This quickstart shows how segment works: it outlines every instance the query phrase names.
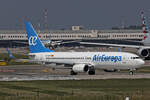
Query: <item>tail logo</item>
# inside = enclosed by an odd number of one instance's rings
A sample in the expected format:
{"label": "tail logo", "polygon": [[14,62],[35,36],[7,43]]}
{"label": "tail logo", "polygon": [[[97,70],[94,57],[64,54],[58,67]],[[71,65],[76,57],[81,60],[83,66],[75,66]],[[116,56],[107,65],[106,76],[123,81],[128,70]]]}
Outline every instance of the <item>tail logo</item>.
{"label": "tail logo", "polygon": [[29,45],[35,46],[37,43],[36,44],[37,36],[31,36],[29,39]]}

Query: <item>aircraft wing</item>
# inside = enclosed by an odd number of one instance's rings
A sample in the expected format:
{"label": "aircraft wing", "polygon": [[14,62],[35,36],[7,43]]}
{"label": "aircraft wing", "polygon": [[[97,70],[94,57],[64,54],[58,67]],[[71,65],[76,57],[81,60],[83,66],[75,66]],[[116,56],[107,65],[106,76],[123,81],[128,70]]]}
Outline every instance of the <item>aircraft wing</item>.
{"label": "aircraft wing", "polygon": [[71,43],[78,42],[76,41],[65,41],[67,42],[62,42],[62,44]]}
{"label": "aircraft wing", "polygon": [[143,41],[139,41],[131,40],[124,40],[124,41],[137,43],[143,43]]}
{"label": "aircraft wing", "polygon": [[129,45],[115,44],[103,43],[99,43],[85,42],[80,42],[80,44],[93,45],[105,46],[114,47],[123,47],[136,48],[140,48],[144,46],[133,45]]}
{"label": "aircraft wing", "polygon": [[17,41],[13,41],[11,42],[23,44],[28,44],[28,42]]}

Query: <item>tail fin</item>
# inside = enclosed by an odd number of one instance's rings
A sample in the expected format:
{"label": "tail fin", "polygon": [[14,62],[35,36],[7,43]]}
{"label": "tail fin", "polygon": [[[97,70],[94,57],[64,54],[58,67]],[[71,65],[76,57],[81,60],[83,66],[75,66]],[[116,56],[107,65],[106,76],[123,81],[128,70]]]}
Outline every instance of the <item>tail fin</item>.
{"label": "tail fin", "polygon": [[121,48],[118,48],[118,52],[122,52]]}
{"label": "tail fin", "polygon": [[10,58],[10,59],[14,59],[15,58],[12,54],[8,48],[6,48],[6,52],[7,51]]}
{"label": "tail fin", "polygon": [[144,12],[141,12],[142,22],[142,28],[144,35],[143,41],[147,39],[149,37],[149,33],[148,26],[147,26],[145,21]]}
{"label": "tail fin", "polygon": [[34,53],[47,52],[54,52],[54,51],[47,48],[42,44],[39,38],[33,28],[33,27],[30,22],[26,22],[26,29],[28,41],[29,45],[30,53]]}

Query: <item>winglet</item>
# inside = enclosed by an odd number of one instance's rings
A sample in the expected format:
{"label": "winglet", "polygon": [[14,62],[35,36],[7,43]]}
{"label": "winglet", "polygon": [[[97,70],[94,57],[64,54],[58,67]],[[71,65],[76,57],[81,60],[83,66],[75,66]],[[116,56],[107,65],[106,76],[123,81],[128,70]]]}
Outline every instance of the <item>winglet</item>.
{"label": "winglet", "polygon": [[122,51],[121,48],[118,48],[118,52],[121,52]]}
{"label": "winglet", "polygon": [[7,51],[10,58],[13,59],[15,58],[12,54],[8,48],[6,48],[6,52]]}

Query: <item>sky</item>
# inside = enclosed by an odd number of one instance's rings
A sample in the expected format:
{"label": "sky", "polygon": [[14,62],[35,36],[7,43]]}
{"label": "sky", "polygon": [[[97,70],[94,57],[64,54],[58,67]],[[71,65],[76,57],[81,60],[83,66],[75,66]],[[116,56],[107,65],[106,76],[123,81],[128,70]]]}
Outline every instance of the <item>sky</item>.
{"label": "sky", "polygon": [[140,14],[141,10],[144,10],[146,18],[147,18],[147,24],[149,24],[150,22],[150,0],[0,0],[0,29],[19,29],[23,28],[24,24],[26,21],[30,21],[36,28],[40,22],[41,29],[44,28],[44,10],[47,9],[48,11],[48,16],[47,20],[49,30],[50,29],[64,29],[71,28],[71,26],[76,25],[80,25],[86,28],[91,29],[111,29],[111,27],[117,26],[121,27],[123,22],[125,26],[132,25],[141,25],[141,18]]}

